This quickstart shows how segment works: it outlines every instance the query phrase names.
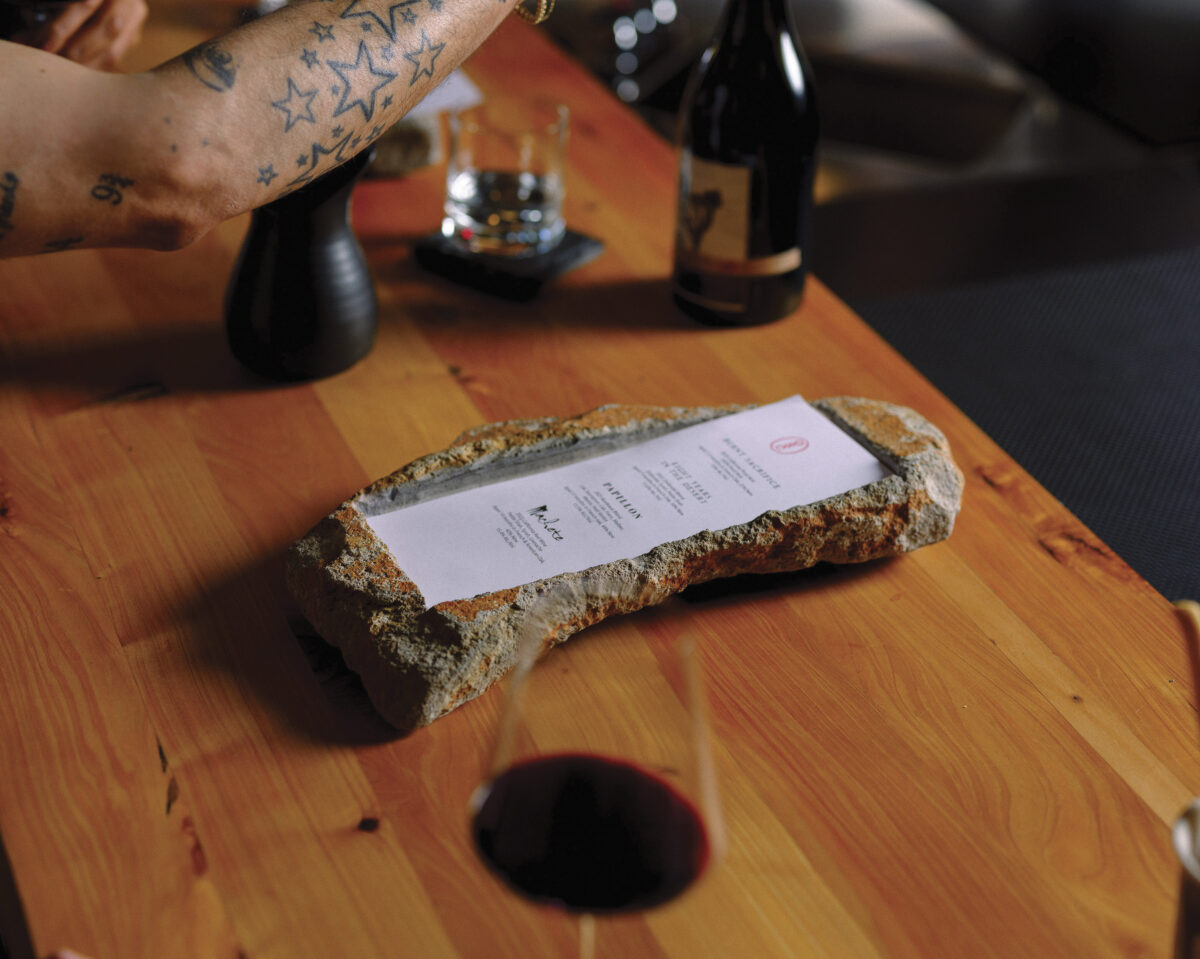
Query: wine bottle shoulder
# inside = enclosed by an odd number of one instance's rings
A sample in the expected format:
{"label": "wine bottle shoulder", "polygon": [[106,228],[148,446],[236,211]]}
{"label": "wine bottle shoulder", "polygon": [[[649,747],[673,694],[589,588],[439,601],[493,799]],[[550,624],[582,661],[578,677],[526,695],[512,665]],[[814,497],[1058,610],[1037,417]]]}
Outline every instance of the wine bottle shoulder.
{"label": "wine bottle shoulder", "polygon": [[701,76],[695,84],[680,117],[680,143],[683,147],[714,158],[722,154],[732,156],[748,148],[810,153],[815,149],[820,127],[810,90],[798,90],[781,81],[748,83]]}
{"label": "wine bottle shoulder", "polygon": [[802,54],[786,34],[765,49],[724,43],[717,45],[700,63],[685,92],[682,115],[686,123],[731,123],[735,125],[752,125],[772,121],[794,126],[811,127],[815,136],[816,113],[811,76]]}

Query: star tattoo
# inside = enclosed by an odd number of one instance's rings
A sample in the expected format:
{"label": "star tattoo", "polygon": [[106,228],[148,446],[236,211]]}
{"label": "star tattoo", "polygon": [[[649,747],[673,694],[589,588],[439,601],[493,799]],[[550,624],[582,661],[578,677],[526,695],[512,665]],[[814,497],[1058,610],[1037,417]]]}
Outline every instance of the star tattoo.
{"label": "star tattoo", "polygon": [[318,165],[323,157],[332,156],[337,164],[349,158],[346,152],[351,136],[348,134],[328,148],[316,142],[313,142],[310,155],[301,155],[296,165],[308,167],[287,185],[294,188],[313,179]]}
{"label": "star tattoo", "polygon": [[[334,109],[333,116],[337,117],[357,106],[362,111],[365,121],[372,118],[376,108],[376,93],[382,88],[396,79],[397,74],[383,69],[375,65],[364,40],[360,40],[355,61],[351,63],[328,60],[328,66],[337,74],[344,84],[341,94],[341,100]],[[354,89],[357,80],[364,80],[369,89],[360,92]]]}
{"label": "star tattoo", "polygon": [[257,182],[268,185],[279,175],[274,169],[273,163],[266,166],[258,168],[258,173]]}
{"label": "star tattoo", "polygon": [[312,27],[307,32],[314,34],[317,38],[318,42],[322,42],[334,39],[333,29],[332,25],[325,25],[318,22],[314,21]]}
{"label": "star tattoo", "polygon": [[286,118],[285,132],[290,131],[295,124],[302,119],[315,124],[315,117],[312,111],[312,102],[318,91],[314,88],[308,91],[301,91],[289,76],[287,95],[278,101],[272,101],[272,106],[285,114]]}
{"label": "star tattoo", "polygon": [[344,19],[361,18],[372,21],[380,27],[389,40],[395,41],[396,37],[397,17],[409,24],[416,22],[416,13],[410,8],[421,0],[402,0],[389,6],[387,11],[386,20],[374,11],[369,9],[359,9],[360,5],[365,3],[365,0],[353,0],[340,16]]}
{"label": "star tattoo", "polygon": [[305,64],[310,69],[317,65],[319,61],[315,52],[305,48],[301,54],[301,59]]}
{"label": "star tattoo", "polygon": [[416,50],[404,53],[404,58],[414,64],[414,70],[409,82],[410,87],[423,75],[433,78],[436,59],[446,45],[444,42],[437,44],[431,43],[424,29],[421,30],[421,45]]}

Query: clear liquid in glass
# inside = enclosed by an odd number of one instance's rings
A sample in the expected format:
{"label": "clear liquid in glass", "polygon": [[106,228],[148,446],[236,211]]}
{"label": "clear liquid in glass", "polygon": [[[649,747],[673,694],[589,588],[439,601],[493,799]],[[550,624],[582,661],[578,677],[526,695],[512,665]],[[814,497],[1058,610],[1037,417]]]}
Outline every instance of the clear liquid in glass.
{"label": "clear liquid in glass", "polygon": [[561,180],[556,174],[466,169],[449,177],[444,208],[443,235],[456,240],[473,252],[507,255],[524,255],[549,250],[560,240],[564,231],[564,223],[561,210],[563,193]]}

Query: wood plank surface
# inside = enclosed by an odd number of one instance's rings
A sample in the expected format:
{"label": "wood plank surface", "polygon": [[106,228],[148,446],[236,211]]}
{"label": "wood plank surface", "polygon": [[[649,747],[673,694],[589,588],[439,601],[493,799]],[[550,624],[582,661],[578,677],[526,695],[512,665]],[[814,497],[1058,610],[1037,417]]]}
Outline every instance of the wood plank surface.
{"label": "wood plank surface", "polygon": [[[510,304],[427,275],[411,259],[412,242],[439,223],[442,168],[358,186],[354,214],[382,304],[377,346],[353,370],[313,384],[273,385],[242,370],[224,348],[220,300],[246,221],[233,221],[179,254],[83,251],[0,263],[0,536],[4,601],[0,615],[0,931],[14,959],[70,947],[96,959],[573,956],[575,921],[515,900],[476,861],[467,834],[467,801],[486,768],[502,697],[499,689],[402,740],[372,714],[353,678],[298,617],[281,583],[285,547],[361,486],[485,421],[578,413],[607,402],[700,405],[853,394],[909,405],[944,429],[967,479],[963,510],[951,540],[896,560],[711,587],[591,630],[577,641],[647,657],[685,632],[700,640],[729,850],[694,893],[658,911],[600,923],[599,954],[638,957],[1170,956],[1179,876],[1168,827],[1200,788],[1193,653],[1176,611],[815,280],[800,311],[778,323],[750,330],[701,329],[673,309],[668,289],[675,178],[673,150],[532,28],[512,20],[473,57],[467,70],[485,91],[554,92],[573,109],[566,210],[570,225],[604,240],[606,252],[524,304]],[[205,35],[193,9],[159,6],[143,54],[171,53]],[[663,718],[647,703],[639,721]]]}

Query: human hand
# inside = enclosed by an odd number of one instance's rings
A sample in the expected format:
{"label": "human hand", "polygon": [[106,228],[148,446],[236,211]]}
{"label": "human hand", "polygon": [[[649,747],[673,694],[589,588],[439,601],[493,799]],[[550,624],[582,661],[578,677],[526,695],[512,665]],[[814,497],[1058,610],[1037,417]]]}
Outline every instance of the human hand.
{"label": "human hand", "polygon": [[107,70],[115,68],[122,57],[139,41],[148,10],[146,0],[77,0],[66,5],[56,15],[14,39],[97,69]]}

